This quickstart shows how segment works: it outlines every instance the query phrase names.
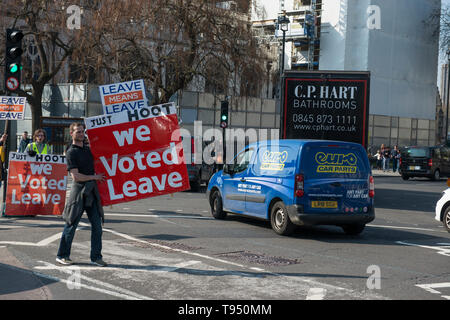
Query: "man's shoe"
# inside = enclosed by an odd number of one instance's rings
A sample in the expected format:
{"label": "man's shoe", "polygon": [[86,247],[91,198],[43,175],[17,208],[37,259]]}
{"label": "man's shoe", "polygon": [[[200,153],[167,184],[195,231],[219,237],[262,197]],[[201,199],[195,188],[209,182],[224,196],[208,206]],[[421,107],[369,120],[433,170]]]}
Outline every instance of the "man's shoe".
{"label": "man's shoe", "polygon": [[57,257],[56,260],[59,264],[66,265],[70,265],[74,262],[71,259],[67,258],[61,258]]}
{"label": "man's shoe", "polygon": [[107,265],[106,261],[105,263],[101,258],[95,261],[91,261],[91,264],[102,267],[106,267]]}

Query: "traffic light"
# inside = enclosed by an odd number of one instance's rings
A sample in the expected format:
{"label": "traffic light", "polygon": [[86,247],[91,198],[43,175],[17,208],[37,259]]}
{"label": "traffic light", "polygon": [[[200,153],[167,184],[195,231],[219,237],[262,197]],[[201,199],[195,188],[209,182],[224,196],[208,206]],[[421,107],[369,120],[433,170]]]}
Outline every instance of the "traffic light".
{"label": "traffic light", "polygon": [[229,116],[228,109],[228,101],[222,101],[221,104],[221,109],[220,124],[221,128],[227,128],[228,126],[228,114]]}
{"label": "traffic light", "polygon": [[22,43],[23,33],[19,30],[11,29],[7,29],[6,42],[6,47],[5,54],[6,52],[5,63],[5,87],[7,91],[14,92],[19,88],[20,84],[21,73],[22,67],[21,60],[21,56],[23,53],[22,47]]}

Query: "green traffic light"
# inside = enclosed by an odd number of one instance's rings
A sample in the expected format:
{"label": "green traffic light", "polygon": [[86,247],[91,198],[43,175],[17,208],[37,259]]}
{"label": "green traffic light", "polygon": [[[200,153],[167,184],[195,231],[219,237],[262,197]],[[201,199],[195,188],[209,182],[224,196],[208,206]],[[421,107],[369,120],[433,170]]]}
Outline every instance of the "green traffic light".
{"label": "green traffic light", "polygon": [[11,73],[15,73],[19,71],[20,66],[18,64],[14,63],[12,64],[10,64],[9,67],[9,72]]}
{"label": "green traffic light", "polygon": [[227,116],[226,115],[222,115],[222,120],[225,121],[227,120]]}

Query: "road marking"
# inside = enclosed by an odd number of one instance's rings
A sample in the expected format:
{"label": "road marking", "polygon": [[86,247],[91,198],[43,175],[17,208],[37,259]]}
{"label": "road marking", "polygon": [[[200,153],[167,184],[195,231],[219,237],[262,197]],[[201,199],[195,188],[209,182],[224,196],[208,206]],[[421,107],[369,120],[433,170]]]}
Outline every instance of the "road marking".
{"label": "road marking", "polygon": [[323,300],[326,294],[326,289],[320,288],[310,288],[308,292],[306,300]]}
{"label": "road marking", "polygon": [[109,213],[105,213],[105,216],[114,216],[133,217],[156,218],[172,218],[191,219],[197,219],[214,220],[214,218],[212,217],[195,216],[181,215],[159,215],[139,214],[127,214]]}
{"label": "road marking", "polygon": [[7,241],[0,241],[0,244],[19,245],[24,246],[32,246],[41,247],[46,246],[51,243],[61,238],[62,232],[60,232],[40,241],[36,243],[28,242]]}
{"label": "road marking", "polygon": [[37,266],[33,268],[40,270],[57,270],[64,271],[69,270],[96,271],[100,270],[105,271],[128,270],[139,272],[149,272],[162,273],[171,272],[191,266],[202,262],[198,261],[191,260],[178,263],[171,267],[163,267],[159,268],[156,266],[143,266],[139,268],[128,268],[125,266],[118,267],[110,266],[103,267],[97,266],[88,266],[73,264],[74,265],[62,266],[55,265],[42,261],[38,261],[45,264],[44,266]]}
{"label": "road marking", "polygon": [[396,241],[396,243],[405,245],[410,246],[414,246],[423,248],[428,249],[430,249],[438,251],[437,253],[445,256],[449,256],[450,258],[450,245],[440,246],[430,246],[417,244],[401,241]]}
{"label": "road marking", "polygon": [[421,228],[409,227],[392,226],[382,225],[375,225],[369,224],[366,226],[371,227],[387,228],[396,229],[414,230],[423,231],[428,231],[441,232],[443,231],[432,229]]}
{"label": "road marking", "polygon": [[[81,287],[92,290],[102,293],[129,300],[154,300],[154,299],[136,293],[102,281],[95,279],[79,274],[80,279],[90,282],[94,283],[96,285],[102,286],[111,290],[108,290],[84,284],[80,282],[79,285]],[[64,267],[60,267],[44,261],[38,261],[46,266],[70,275],[74,274],[71,270]],[[62,282],[68,284],[73,285],[73,282],[71,281],[41,273],[37,272],[32,272],[41,277],[47,278],[55,281]]]}
{"label": "road marking", "polygon": [[439,283],[427,284],[415,285],[433,294],[439,294],[443,298],[450,300],[450,296],[441,295],[443,294],[439,291],[434,289],[435,288],[450,288],[450,282],[445,282],[447,283]]}
{"label": "road marking", "polygon": [[[128,240],[140,243],[143,243],[149,246],[174,252],[176,252],[220,263],[230,266],[237,267],[248,270],[252,270],[279,277],[284,277],[290,279],[292,278],[281,274],[265,270],[265,269],[246,266],[246,265],[198,253],[171,247],[160,244],[147,241],[107,228],[103,228],[103,232],[107,232]],[[319,282],[311,278],[304,277],[300,279],[299,278],[291,279],[308,285],[313,288],[323,287],[330,291],[341,291],[351,295],[361,298],[366,295],[354,291],[354,290]],[[36,243],[24,242],[0,242],[0,244],[9,244],[35,246],[44,246],[50,244],[61,236],[60,232]],[[162,272],[168,272],[199,262],[190,260],[182,263],[159,271]],[[137,297],[108,290],[104,290],[103,293],[108,294],[128,299]],[[62,279],[42,274],[37,275],[66,283],[72,284],[72,282]],[[322,294],[324,297],[324,291],[318,292],[312,292],[312,297],[319,298]],[[88,289],[99,291],[103,289],[93,287],[81,284],[81,286]],[[70,272],[71,268],[54,266],[59,270]],[[80,222],[80,227],[82,228],[90,225],[86,223]],[[96,269],[107,270],[105,267],[91,267],[92,270]],[[193,219],[205,219],[205,217],[192,216]],[[240,275],[246,275],[246,273],[244,272],[235,271]],[[160,218],[160,216],[155,215],[152,217],[156,217]],[[43,268],[41,265],[36,268]],[[86,278],[88,282],[91,278]],[[135,215],[139,217],[144,215]],[[93,282],[98,280],[92,279]],[[145,297],[146,300],[151,298]],[[378,294],[376,298],[380,298]],[[212,218],[206,218],[207,219],[214,219]],[[119,288],[112,286],[116,289]],[[131,215],[123,214],[127,216]],[[179,218],[179,216],[173,216]]]}

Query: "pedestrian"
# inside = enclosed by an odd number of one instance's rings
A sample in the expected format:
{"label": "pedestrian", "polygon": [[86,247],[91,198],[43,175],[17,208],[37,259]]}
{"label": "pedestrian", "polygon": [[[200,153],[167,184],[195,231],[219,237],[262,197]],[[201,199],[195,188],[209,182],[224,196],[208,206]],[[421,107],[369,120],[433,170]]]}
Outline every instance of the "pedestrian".
{"label": "pedestrian", "polygon": [[64,209],[63,216],[65,224],[57,254],[56,261],[61,264],[66,265],[72,264],[70,257],[72,243],[76,229],[85,210],[91,225],[91,242],[90,259],[92,264],[99,266],[106,266],[101,253],[102,247],[102,225],[104,221],[104,214],[96,181],[103,181],[105,178],[104,174],[97,174],[95,173],[93,156],[89,147],[83,144],[85,136],[84,133],[85,126],[81,123],[72,123],[69,130],[72,140],[72,144],[67,151],[66,155],[68,170],[73,180],[69,198]]}
{"label": "pedestrian", "polygon": [[21,140],[20,140],[17,152],[22,153],[24,153],[29,143],[30,144],[32,141],[32,139],[28,137],[28,132],[26,131],[24,131],[22,135]]}
{"label": "pedestrian", "polygon": [[383,171],[388,171],[389,169],[389,161],[391,157],[390,149],[383,144],[382,143],[380,150],[381,148],[382,157],[383,155],[382,160]]}
{"label": "pedestrian", "polygon": [[401,154],[399,150],[397,145],[395,145],[393,150],[392,151],[393,166],[393,170],[394,174],[399,168],[399,165]]}
{"label": "pedestrian", "polygon": [[51,154],[52,152],[50,145],[45,142],[46,140],[46,134],[45,130],[41,129],[37,129],[34,133],[33,138],[34,138],[34,142],[28,144],[25,151],[26,152],[31,156],[35,156],[37,154]]}
{"label": "pedestrian", "polygon": [[5,156],[5,152],[3,149],[3,147],[6,142],[7,138],[7,134],[3,134],[0,139],[0,188],[4,177],[6,181],[6,172],[4,166]]}
{"label": "pedestrian", "polygon": [[380,150],[377,150],[377,152],[375,156],[376,160],[376,168],[379,170],[381,170],[382,166],[382,155]]}

